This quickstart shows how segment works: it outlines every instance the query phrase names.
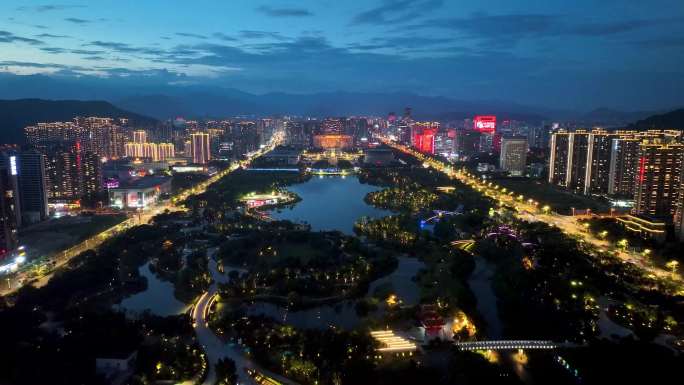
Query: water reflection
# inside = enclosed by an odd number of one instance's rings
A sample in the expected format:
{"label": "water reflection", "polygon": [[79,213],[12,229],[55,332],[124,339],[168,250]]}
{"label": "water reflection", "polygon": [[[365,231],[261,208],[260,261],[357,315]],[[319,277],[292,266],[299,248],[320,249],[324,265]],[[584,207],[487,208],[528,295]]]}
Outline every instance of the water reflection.
{"label": "water reflection", "polygon": [[[271,303],[257,302],[247,307],[247,315],[264,315],[298,328],[325,329],[331,326],[347,330],[355,328],[364,320],[358,316],[355,309],[356,300],[346,300],[336,304],[326,305],[304,310],[290,311],[286,308]],[[392,273],[371,283],[366,296],[371,296],[378,286],[388,283],[392,284],[393,292],[407,305],[416,305],[419,301],[419,287],[413,279],[424,266],[424,263],[414,258],[404,257],[398,257],[398,266]],[[381,315],[374,312],[371,317]]]}
{"label": "water reflection", "polygon": [[308,223],[314,231],[338,230],[349,235],[353,234],[353,224],[362,216],[377,218],[390,215],[389,211],[376,208],[367,204],[363,200],[367,193],[378,190],[378,187],[361,183],[355,175],[344,178],[340,176],[327,176],[319,178],[312,178],[306,182],[288,187],[288,189],[300,196],[303,199],[292,207],[273,211],[270,215],[275,219],[288,220],[299,223],[304,222]]}
{"label": "water reflection", "polygon": [[139,274],[147,279],[147,289],[141,292],[124,299],[118,307],[130,314],[139,314],[148,310],[153,314],[160,316],[165,316],[181,314],[187,310],[189,306],[176,299],[174,295],[174,287],[172,283],[160,280],[150,269],[150,264],[149,262],[139,268]]}

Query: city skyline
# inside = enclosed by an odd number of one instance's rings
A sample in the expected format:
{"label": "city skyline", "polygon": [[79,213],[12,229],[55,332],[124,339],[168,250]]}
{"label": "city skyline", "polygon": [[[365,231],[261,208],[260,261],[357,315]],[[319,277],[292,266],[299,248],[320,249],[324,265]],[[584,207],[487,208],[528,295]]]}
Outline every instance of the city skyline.
{"label": "city skyline", "polygon": [[671,108],[683,104],[679,91],[684,85],[681,42],[684,8],[680,2],[665,0],[647,4],[640,2],[574,2],[572,6],[558,2],[518,2],[492,1],[469,4],[431,0],[408,1],[386,0],[369,2],[242,2],[162,5],[159,1],[144,2],[53,3],[8,1],[0,5],[4,20],[0,32],[0,44],[4,53],[0,66],[0,81],[18,75],[39,74],[86,83],[97,81],[109,87],[149,86],[149,90],[189,86],[233,88],[255,93],[279,92],[312,93],[327,91],[366,92],[407,92],[469,100],[499,100],[557,108],[590,110],[602,106],[635,110]]}

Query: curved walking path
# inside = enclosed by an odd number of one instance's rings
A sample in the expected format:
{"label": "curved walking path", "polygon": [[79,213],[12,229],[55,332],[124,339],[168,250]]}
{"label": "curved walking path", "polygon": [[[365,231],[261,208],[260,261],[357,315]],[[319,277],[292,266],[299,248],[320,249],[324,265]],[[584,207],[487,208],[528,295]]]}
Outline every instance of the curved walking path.
{"label": "curved walking path", "polygon": [[238,345],[224,342],[208,327],[206,316],[218,291],[218,283],[227,282],[228,278],[217,270],[214,258],[218,248],[208,249],[209,268],[213,281],[209,289],[198,300],[193,309],[192,315],[195,331],[199,342],[205,352],[207,360],[207,376],[203,385],[214,385],[217,381],[215,365],[221,358],[229,358],[235,362],[239,385],[257,384],[257,382],[247,374],[246,369],[253,369],[284,384],[299,385],[286,378],[263,369],[247,357]]}

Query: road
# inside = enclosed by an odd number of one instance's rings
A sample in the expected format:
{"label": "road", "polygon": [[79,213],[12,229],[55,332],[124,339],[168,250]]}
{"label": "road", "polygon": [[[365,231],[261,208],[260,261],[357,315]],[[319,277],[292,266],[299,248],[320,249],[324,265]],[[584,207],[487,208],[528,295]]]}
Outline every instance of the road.
{"label": "road", "polygon": [[[451,166],[419,152],[411,148],[381,137],[382,142],[395,149],[410,155],[423,162],[423,166],[433,168],[446,174],[451,178],[456,179],[485,195],[515,208],[517,218],[523,220],[531,222],[543,222],[559,228],[566,234],[577,237],[599,249],[609,250],[613,249],[613,245],[604,240],[598,239],[589,234],[585,228],[578,223],[576,217],[560,215],[550,211],[549,207],[540,202],[525,198],[521,195],[517,195],[491,182],[485,182],[475,176],[460,170],[456,170]],[[676,282],[678,292],[684,292],[681,275],[673,273],[667,270],[651,265],[648,260],[639,253],[632,251],[617,249],[615,255],[627,263],[635,265],[649,274],[664,280],[672,280]]]}
{"label": "road", "polygon": [[208,367],[208,371],[207,376],[204,382],[205,385],[213,385],[216,381],[215,364],[222,358],[231,358],[235,363],[238,376],[238,383],[242,385],[251,384],[258,384],[255,380],[247,374],[246,369],[255,370],[277,380],[284,384],[290,384],[297,385],[294,382],[276,374],[266,371],[248,358],[237,344],[223,342],[208,326],[206,317],[209,313],[212,304],[218,292],[217,283],[227,281],[227,276],[220,273],[216,267],[215,254],[219,248],[213,248],[208,250],[208,255],[210,267],[210,272],[213,278],[213,282],[207,292],[201,295],[194,306],[192,314],[196,335],[200,344],[203,348],[207,357]]}
{"label": "road", "polygon": [[230,166],[192,187],[184,190],[167,200],[159,201],[153,206],[136,213],[126,220],[83,241],[70,248],[54,254],[50,259],[54,264],[48,273],[36,279],[30,280],[30,272],[27,268],[21,269],[16,273],[2,277],[3,283],[0,288],[0,295],[10,294],[17,290],[25,284],[30,284],[36,287],[43,287],[58,269],[64,266],[73,258],[87,250],[96,248],[108,239],[117,235],[135,226],[149,223],[157,215],[167,210],[172,211],[186,210],[181,203],[190,196],[203,193],[212,184],[241,167],[246,167],[254,159],[270,151],[284,141],[284,132],[278,130],[273,136],[268,145],[261,149],[248,155],[246,160],[234,161]]}

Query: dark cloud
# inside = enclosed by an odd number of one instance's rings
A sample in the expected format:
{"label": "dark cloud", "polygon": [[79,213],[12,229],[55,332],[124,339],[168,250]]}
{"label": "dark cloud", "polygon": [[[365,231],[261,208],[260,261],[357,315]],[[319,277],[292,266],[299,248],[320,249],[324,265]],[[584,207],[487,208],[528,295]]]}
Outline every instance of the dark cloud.
{"label": "dark cloud", "polygon": [[106,49],[115,52],[130,54],[138,54],[150,56],[161,55],[165,55],[166,51],[158,48],[144,47],[140,47],[132,46],[126,43],[105,41],[93,41],[87,45]]}
{"label": "dark cloud", "polygon": [[261,13],[265,14],[272,17],[302,17],[313,16],[313,13],[306,9],[302,8],[279,8],[267,6],[264,5],[257,8],[256,10]]}
{"label": "dark cloud", "polygon": [[175,35],[183,37],[187,37],[201,39],[207,39],[207,36],[199,34],[182,32],[179,32],[175,33]]}
{"label": "dark cloud", "polygon": [[98,50],[90,50],[77,49],[69,51],[72,53],[82,55],[96,55],[104,53],[104,51]]}
{"label": "dark cloud", "polygon": [[217,33],[212,34],[212,36],[218,39],[225,41],[237,41],[238,39],[236,38],[220,32],[215,32]]}
{"label": "dark cloud", "polygon": [[92,22],[92,20],[82,19],[81,18],[69,17],[70,18],[66,18],[63,20],[76,24],[87,24]]}
{"label": "dark cloud", "polygon": [[11,32],[5,31],[0,30],[0,43],[26,43],[32,45],[43,45],[44,42],[36,39],[28,38],[15,35]]}
{"label": "dark cloud", "polygon": [[439,8],[444,4],[444,0],[383,0],[381,5],[355,15],[352,20],[351,24],[388,24],[412,20]]}
{"label": "dark cloud", "polygon": [[45,12],[54,11],[60,11],[79,8],[85,8],[85,5],[77,5],[55,4],[46,4],[48,5],[28,6],[22,6],[17,8],[18,11]]}
{"label": "dark cloud", "polygon": [[36,37],[41,38],[70,38],[70,36],[64,35],[58,35],[46,33],[41,33],[43,34],[36,35]]}
{"label": "dark cloud", "polygon": [[243,30],[239,32],[240,38],[245,39],[263,39],[286,40],[290,39],[286,37],[277,32],[262,31],[254,30]]}
{"label": "dark cloud", "polygon": [[526,38],[542,39],[550,37],[572,36],[585,37],[602,37],[636,31],[669,23],[679,22],[683,19],[637,19],[618,21],[576,20],[570,17],[562,15],[540,14],[519,14],[491,15],[479,12],[468,17],[428,19],[418,23],[402,27],[401,30],[446,30],[458,33],[463,37],[484,41],[488,46],[497,47],[509,47]]}
{"label": "dark cloud", "polygon": [[56,47],[44,47],[39,49],[43,50],[41,51],[47,52],[53,54],[59,54],[64,53],[69,51],[67,50],[62,48]]}

